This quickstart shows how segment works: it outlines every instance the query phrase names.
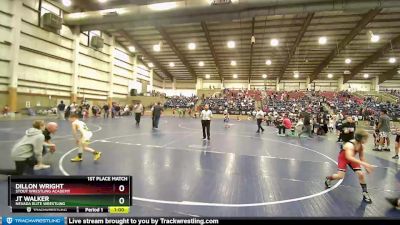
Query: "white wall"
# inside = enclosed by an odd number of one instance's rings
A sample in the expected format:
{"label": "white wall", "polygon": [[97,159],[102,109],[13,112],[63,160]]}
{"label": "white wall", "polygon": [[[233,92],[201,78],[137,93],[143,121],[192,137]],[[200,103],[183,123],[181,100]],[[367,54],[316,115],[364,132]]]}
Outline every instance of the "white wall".
{"label": "white wall", "polygon": [[[129,84],[133,79],[134,63],[133,56],[117,43],[112,49],[112,41],[111,37],[103,33],[104,47],[97,51],[88,45],[88,36],[81,33],[76,37],[68,26],[63,26],[59,34],[49,32],[39,26],[38,16],[39,8],[39,0],[14,0],[21,2],[22,14],[20,38],[20,49],[18,53],[19,60],[18,69],[18,94],[33,94],[59,96],[68,99],[71,95],[73,80],[74,39],[79,38],[78,71],[78,97],[106,100],[110,90],[113,97],[123,98],[129,95]],[[0,0],[0,91],[6,92],[9,84],[10,70],[10,61],[12,38],[12,0]],[[149,69],[141,64],[138,73],[138,79],[149,81]],[[113,85],[110,85],[110,73],[113,77]]]}
{"label": "white wall", "polygon": [[291,91],[296,90],[305,90],[307,89],[306,80],[282,80],[279,84],[279,90]]}
{"label": "white wall", "polygon": [[316,80],[310,84],[310,88],[313,90],[320,91],[334,91],[338,90],[338,81],[336,80]]}
{"label": "white wall", "polygon": [[358,81],[351,81],[343,85],[344,90],[347,90],[352,92],[357,91],[371,91],[372,85],[370,80],[365,81],[361,81],[362,80]]}
{"label": "white wall", "polygon": [[1,12],[2,11],[7,12],[11,12],[11,0],[2,0],[0,3],[0,60],[0,91],[4,92],[8,90],[8,86],[10,74],[9,68],[11,51],[11,47],[8,43],[12,42],[11,32],[12,30],[11,25],[11,21],[12,17],[11,16]]}
{"label": "white wall", "polygon": [[211,87],[209,86],[219,89],[221,88],[222,84],[220,80],[211,80],[203,79],[203,84],[201,88],[202,89],[208,89]]}
{"label": "white wall", "polygon": [[181,95],[191,97],[189,96],[196,95],[196,90],[194,89],[175,89],[177,90],[169,89],[165,89],[164,92],[165,93],[167,97],[172,96],[177,96]]}
{"label": "white wall", "polygon": [[248,87],[248,81],[242,80],[233,81],[231,80],[228,80],[224,81],[224,88],[235,89],[247,89]]}
{"label": "white wall", "polygon": [[381,91],[385,90],[386,89],[400,89],[400,80],[393,80],[389,81],[386,81],[379,85]]}

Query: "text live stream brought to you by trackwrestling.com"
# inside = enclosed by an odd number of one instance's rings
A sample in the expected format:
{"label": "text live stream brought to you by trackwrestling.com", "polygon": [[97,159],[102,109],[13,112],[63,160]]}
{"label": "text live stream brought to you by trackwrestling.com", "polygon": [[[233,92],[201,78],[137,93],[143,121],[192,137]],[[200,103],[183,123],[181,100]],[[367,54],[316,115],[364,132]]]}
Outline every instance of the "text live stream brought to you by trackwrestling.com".
{"label": "text live stream brought to you by trackwrestling.com", "polygon": [[23,216],[3,216],[1,222],[5,225],[17,225],[21,224],[25,225],[29,224],[36,225],[67,225],[71,224],[75,225],[80,224],[110,224],[121,225],[125,224],[140,225],[151,225],[186,224],[211,225],[220,224],[220,219],[186,218],[143,218],[121,217],[60,217],[39,217],[31,216],[33,217]]}
{"label": "text live stream brought to you by trackwrestling.com", "polygon": [[399,220],[395,220],[386,218],[371,218],[365,219],[343,218],[265,218],[189,218],[156,217],[151,218],[121,217],[57,217],[45,216],[41,217],[35,216],[3,216],[0,221],[4,225],[66,225],[89,224],[121,225],[129,224],[134,225],[188,225],[192,224],[194,225],[237,224],[280,224],[278,225],[287,224],[307,223],[308,225],[313,224],[336,225],[339,223],[350,223],[355,224],[359,223],[365,225],[398,225]]}

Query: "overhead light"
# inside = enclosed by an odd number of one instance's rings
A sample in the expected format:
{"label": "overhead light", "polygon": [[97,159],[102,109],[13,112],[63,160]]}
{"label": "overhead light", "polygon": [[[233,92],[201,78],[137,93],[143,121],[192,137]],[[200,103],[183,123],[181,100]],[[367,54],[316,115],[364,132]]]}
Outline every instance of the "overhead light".
{"label": "overhead light", "polygon": [[189,43],[188,45],[188,49],[191,50],[195,50],[196,48],[196,44],[194,43]]}
{"label": "overhead light", "polygon": [[135,52],[136,50],[135,46],[129,46],[128,48],[130,52]]}
{"label": "overhead light", "polygon": [[271,65],[272,63],[272,61],[270,60],[266,60],[266,65]]}
{"label": "overhead light", "polygon": [[267,74],[263,74],[262,76],[264,79],[267,78]]}
{"label": "overhead light", "polygon": [[278,46],[279,44],[279,40],[277,39],[271,39],[271,43],[270,41],[271,46]]}
{"label": "overhead light", "polygon": [[370,75],[366,73],[362,76],[365,78],[368,78],[369,76]]}
{"label": "overhead light", "polygon": [[380,36],[378,35],[375,35],[371,36],[371,42],[375,43],[379,41],[380,40]]}
{"label": "overhead light", "polygon": [[72,4],[71,0],[63,0],[62,2],[64,6],[69,7],[72,5]]}
{"label": "overhead light", "polygon": [[156,52],[160,52],[161,51],[161,47],[160,44],[156,44],[158,45],[153,45],[153,50]]}
{"label": "overhead light", "polygon": [[175,2],[164,2],[160,3],[157,3],[148,5],[148,8],[152,10],[158,11],[169,10],[177,7],[177,3]]}
{"label": "overhead light", "polygon": [[323,36],[324,37],[320,37],[318,43],[319,41],[319,44],[323,45],[327,43],[327,37]]}
{"label": "overhead light", "polygon": [[206,74],[205,77],[206,79],[210,79],[210,74]]}
{"label": "overhead light", "polygon": [[199,64],[199,66],[203,67],[204,66],[204,62],[202,61],[200,61]]}
{"label": "overhead light", "polygon": [[237,74],[233,74],[233,78],[235,79],[239,77],[238,76]]}
{"label": "overhead light", "polygon": [[299,71],[295,71],[293,72],[294,74],[294,78],[299,78]]}
{"label": "overhead light", "polygon": [[390,57],[389,60],[390,63],[395,63],[396,62],[396,58],[394,57]]}
{"label": "overhead light", "polygon": [[237,65],[236,61],[232,60],[230,64],[232,66],[236,66]]}
{"label": "overhead light", "polygon": [[174,62],[170,62],[169,65],[171,67],[175,67],[175,63]]}
{"label": "overhead light", "polygon": [[329,73],[331,74],[328,74],[328,78],[333,78],[333,74]]}
{"label": "overhead light", "polygon": [[380,36],[378,35],[373,34],[373,32],[371,31],[369,31],[370,37],[370,41],[374,43],[378,42],[380,40]]}
{"label": "overhead light", "polygon": [[346,61],[344,62],[347,64],[349,64],[353,61],[349,58],[348,58],[344,60]]}
{"label": "overhead light", "polygon": [[148,62],[148,66],[151,68],[155,67],[154,66],[154,64],[150,62],[149,64]]}
{"label": "overhead light", "polygon": [[99,3],[105,3],[109,0],[98,0]]}
{"label": "overhead light", "polygon": [[227,47],[230,48],[235,48],[235,42],[233,41],[228,41],[227,43]]}

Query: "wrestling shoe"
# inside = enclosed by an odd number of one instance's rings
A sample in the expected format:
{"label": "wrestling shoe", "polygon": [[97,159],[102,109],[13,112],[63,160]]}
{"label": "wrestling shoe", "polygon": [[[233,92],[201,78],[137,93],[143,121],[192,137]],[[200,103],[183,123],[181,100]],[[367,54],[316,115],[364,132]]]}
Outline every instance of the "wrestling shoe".
{"label": "wrestling shoe", "polygon": [[72,157],[71,162],[81,162],[82,161],[82,157],[77,156],[73,158]]}
{"label": "wrestling shoe", "polygon": [[331,188],[331,181],[327,176],[325,182],[325,187],[327,188]]}
{"label": "wrestling shoe", "polygon": [[94,154],[94,160],[96,161],[100,159],[101,157],[101,152],[97,152],[95,153]]}
{"label": "wrestling shoe", "polygon": [[372,199],[370,197],[368,192],[363,192],[362,195],[363,195],[363,199],[366,203],[371,204],[372,203]]}
{"label": "wrestling shoe", "polygon": [[34,168],[34,170],[41,170],[50,168],[50,165],[42,164],[38,164],[40,165],[35,165]]}

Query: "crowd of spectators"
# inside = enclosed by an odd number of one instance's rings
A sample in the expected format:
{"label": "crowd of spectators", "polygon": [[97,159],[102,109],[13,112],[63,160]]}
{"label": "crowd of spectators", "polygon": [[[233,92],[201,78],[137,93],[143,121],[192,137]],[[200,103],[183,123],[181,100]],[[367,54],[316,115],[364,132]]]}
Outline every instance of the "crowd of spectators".
{"label": "crowd of spectators", "polygon": [[217,96],[204,98],[202,102],[202,105],[208,104],[212,112],[216,114],[223,114],[224,110],[228,110],[230,114],[237,115],[241,115],[239,114],[245,115],[251,113],[255,110],[256,99],[261,97],[260,91],[246,90],[236,90],[224,89],[222,93]]}
{"label": "crowd of spectators", "polygon": [[164,105],[165,108],[193,108],[196,104],[198,100],[198,97],[193,95],[194,96],[189,97],[183,96],[176,96],[168,97]]}
{"label": "crowd of spectators", "polygon": [[387,89],[382,92],[384,92],[392,95],[396,97],[397,97],[397,102],[400,102],[400,89],[395,89],[389,90]]}

